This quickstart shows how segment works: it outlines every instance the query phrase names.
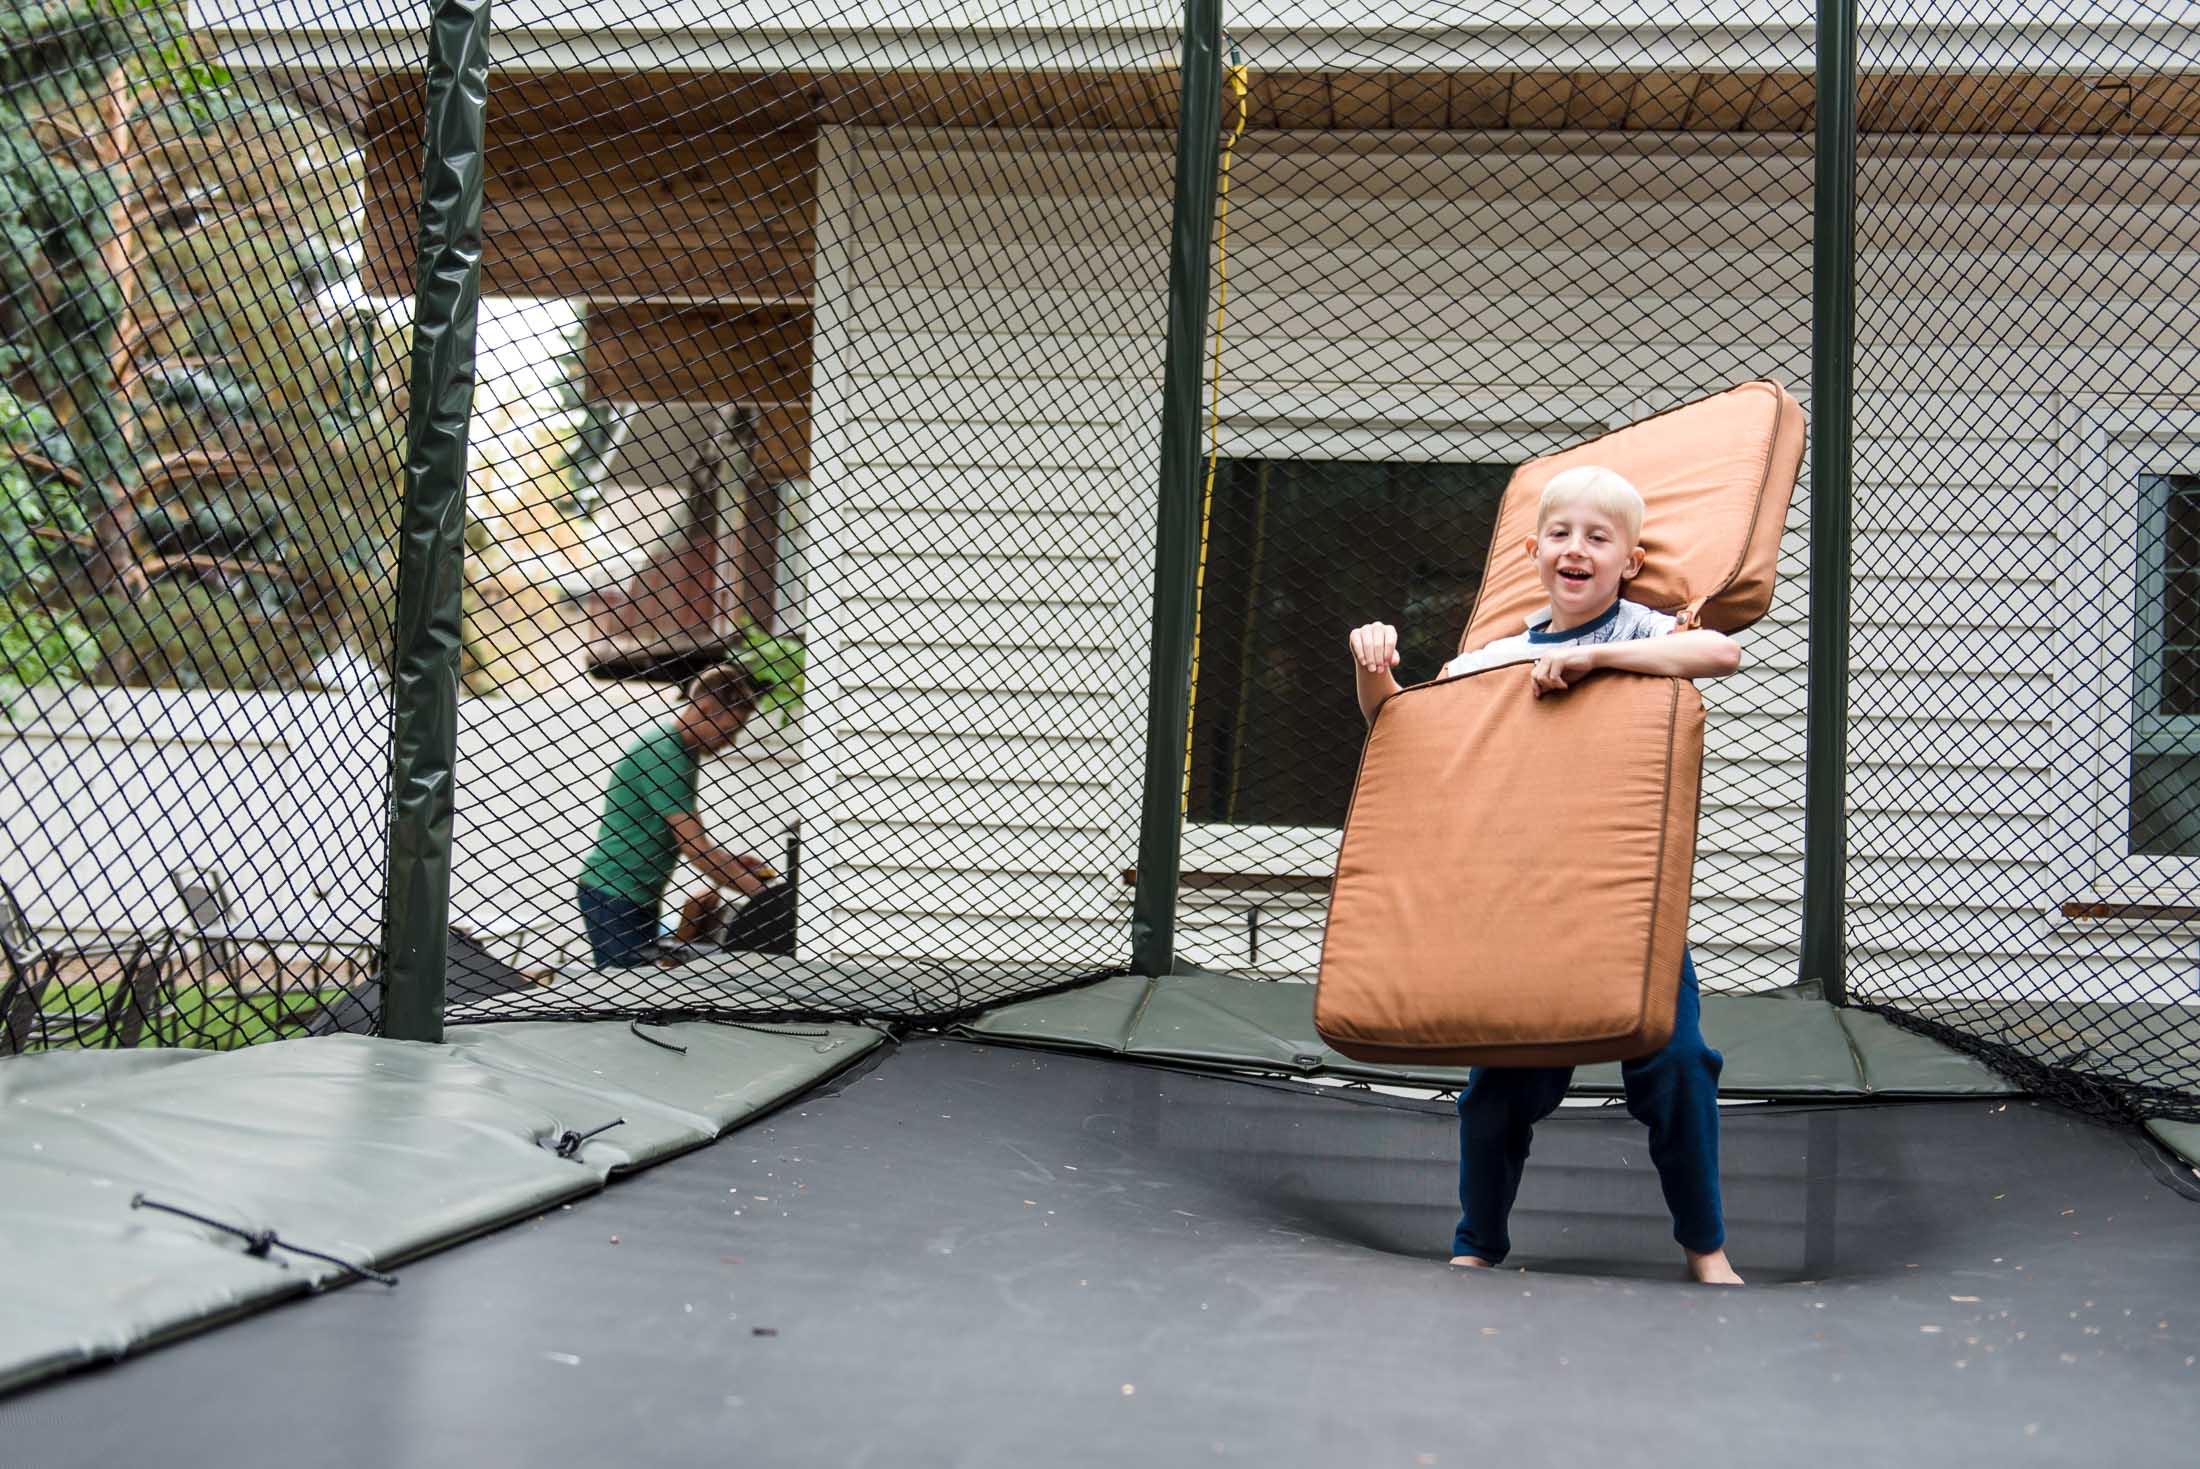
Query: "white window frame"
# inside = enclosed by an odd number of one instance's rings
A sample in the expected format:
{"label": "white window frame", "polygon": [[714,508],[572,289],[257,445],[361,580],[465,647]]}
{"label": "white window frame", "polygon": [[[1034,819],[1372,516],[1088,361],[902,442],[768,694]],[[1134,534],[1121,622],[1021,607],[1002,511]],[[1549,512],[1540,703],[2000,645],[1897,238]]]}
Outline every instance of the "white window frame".
{"label": "white window frame", "polygon": [[2200,409],[2139,404],[2088,412],[2081,421],[2076,443],[2085,453],[2077,532],[2085,541],[2070,550],[2072,600],[2086,626],[2068,626],[2063,645],[2066,662],[2087,671],[2077,684],[2086,694],[2069,711],[2080,735],[2074,751],[2090,771],[2087,793],[2093,849],[2090,890],[2080,896],[2097,902],[2188,904],[2200,880],[2200,859],[2132,852],[2129,834],[2132,755],[2142,745],[2200,753],[2200,716],[2143,716],[2139,711],[2141,668],[2161,660],[2161,563],[2154,551],[2163,539],[2166,498],[2159,487],[2165,476],[2200,473]]}
{"label": "white window frame", "polygon": [[[1220,458],[1468,463],[1516,463],[1559,450],[1644,415],[1639,405],[1588,396],[1556,404],[1549,398],[1404,389],[1365,393],[1300,389],[1225,393],[1215,444]],[[1276,877],[1326,876],[1334,870],[1341,828],[1201,822],[1187,819],[1182,830],[1181,870]],[[1339,679],[1346,675],[1340,628]]]}

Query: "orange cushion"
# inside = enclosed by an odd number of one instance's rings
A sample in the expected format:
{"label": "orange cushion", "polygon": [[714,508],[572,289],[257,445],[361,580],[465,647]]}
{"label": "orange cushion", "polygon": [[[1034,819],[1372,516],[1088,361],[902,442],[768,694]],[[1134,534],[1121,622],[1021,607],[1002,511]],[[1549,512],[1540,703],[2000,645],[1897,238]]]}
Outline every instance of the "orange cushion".
{"label": "orange cushion", "polygon": [[1558,472],[1581,465],[1602,465],[1625,475],[1643,495],[1646,511],[1641,540],[1647,552],[1643,570],[1623,591],[1629,600],[1676,615],[1696,606],[1701,625],[1732,633],[1751,625],[1769,609],[1779,546],[1805,443],[1801,407],[1778,383],[1749,382],[1519,466],[1507,486],[1476,603],[1459,647],[1462,653],[1524,630],[1525,620],[1548,603],[1522,545],[1534,536],[1541,491]]}
{"label": "orange cushion", "polygon": [[[1356,1059],[1460,1065],[1568,1065],[1626,1059],[1656,1051],[1670,1039],[1687,926],[1703,743],[1702,701],[1690,682],[1602,671],[1558,698],[1533,699],[1529,670],[1513,665],[1414,686],[1384,702],[1369,733],[1333,885],[1316,999],[1316,1025],[1329,1045]],[[1776,383],[1753,381],[1519,467],[1508,487],[1462,652],[1519,632],[1547,600],[1521,545],[1533,534],[1542,487],[1561,469],[1597,463],[1627,476],[1645,495],[1645,570],[1627,586],[1628,599],[1729,632],[1748,626],[1770,607],[1779,544],[1804,444],[1800,405]]]}
{"label": "orange cushion", "polygon": [[1341,847],[1321,961],[1315,1023],[1326,1043],[1355,1059],[1457,1065],[1571,1065],[1648,1055],[1671,1038],[1686,932],[1702,753],[1703,706],[1689,681],[1602,672],[1558,697],[1534,698],[1530,670],[1514,665],[1410,688],[1384,703],[1371,730]]}

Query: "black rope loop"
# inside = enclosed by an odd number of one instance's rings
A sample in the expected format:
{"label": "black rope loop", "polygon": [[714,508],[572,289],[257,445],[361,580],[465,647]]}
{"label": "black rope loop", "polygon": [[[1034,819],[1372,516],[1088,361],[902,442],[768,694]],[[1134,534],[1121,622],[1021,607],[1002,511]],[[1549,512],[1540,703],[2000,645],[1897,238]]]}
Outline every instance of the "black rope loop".
{"label": "black rope loop", "polygon": [[[149,1209],[174,1215],[244,1240],[247,1254],[257,1258],[269,1258],[271,1250],[278,1249],[334,1265],[355,1277],[369,1279],[390,1287],[398,1285],[396,1276],[330,1254],[285,1241],[272,1229],[253,1231],[170,1204],[151,1200],[141,1192],[133,1195],[130,1208]],[[270,1261],[282,1269],[283,1261]]]}
{"label": "black rope loop", "polygon": [[566,1130],[557,1138],[554,1148],[556,1155],[566,1159],[575,1159],[586,1142],[616,1127],[625,1125],[625,1119],[619,1118],[585,1132]]}
{"label": "black rope loop", "polygon": [[[687,1054],[688,1050],[686,1046],[660,1039],[644,1034],[639,1027],[645,1022],[638,1019],[629,1019],[629,1029],[631,1034],[649,1044],[682,1055]],[[661,1022],[651,1021],[650,1024],[658,1024]]]}

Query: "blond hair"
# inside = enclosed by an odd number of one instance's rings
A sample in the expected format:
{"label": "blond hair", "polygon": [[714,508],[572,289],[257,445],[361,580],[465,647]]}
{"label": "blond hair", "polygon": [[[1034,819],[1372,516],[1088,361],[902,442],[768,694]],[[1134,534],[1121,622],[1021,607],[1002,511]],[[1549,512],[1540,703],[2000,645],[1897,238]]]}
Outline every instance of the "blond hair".
{"label": "blond hair", "polygon": [[1554,476],[1541,492],[1537,520],[1539,531],[1559,506],[1584,504],[1613,518],[1623,529],[1629,545],[1638,542],[1646,508],[1637,487],[1616,471],[1600,466],[1576,466]]}

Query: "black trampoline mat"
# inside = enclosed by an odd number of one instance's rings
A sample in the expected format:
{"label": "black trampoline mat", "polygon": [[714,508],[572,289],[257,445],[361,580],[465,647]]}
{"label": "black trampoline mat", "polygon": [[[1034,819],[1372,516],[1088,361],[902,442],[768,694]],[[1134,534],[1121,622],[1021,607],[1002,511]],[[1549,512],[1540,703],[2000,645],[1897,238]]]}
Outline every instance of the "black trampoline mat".
{"label": "black trampoline mat", "polygon": [[1731,1253],[1752,1287],[1728,1292],[1684,1284],[1640,1128],[1619,1109],[1568,1109],[1539,1130],[1504,1271],[1459,1272],[1442,1263],[1455,1213],[1456,1129],[1446,1105],[1159,1070],[1125,1061],[920,1039],[722,1141],[550,1215],[409,1266],[397,1290],[354,1285],[0,1403],[8,1463],[59,1467],[163,1459],[220,1466],[870,1464],[1943,1464],[2191,1462],[2200,1403],[2200,1213],[2184,1176],[2145,1139],[2023,1101],[1729,1108],[1722,1147]]}

